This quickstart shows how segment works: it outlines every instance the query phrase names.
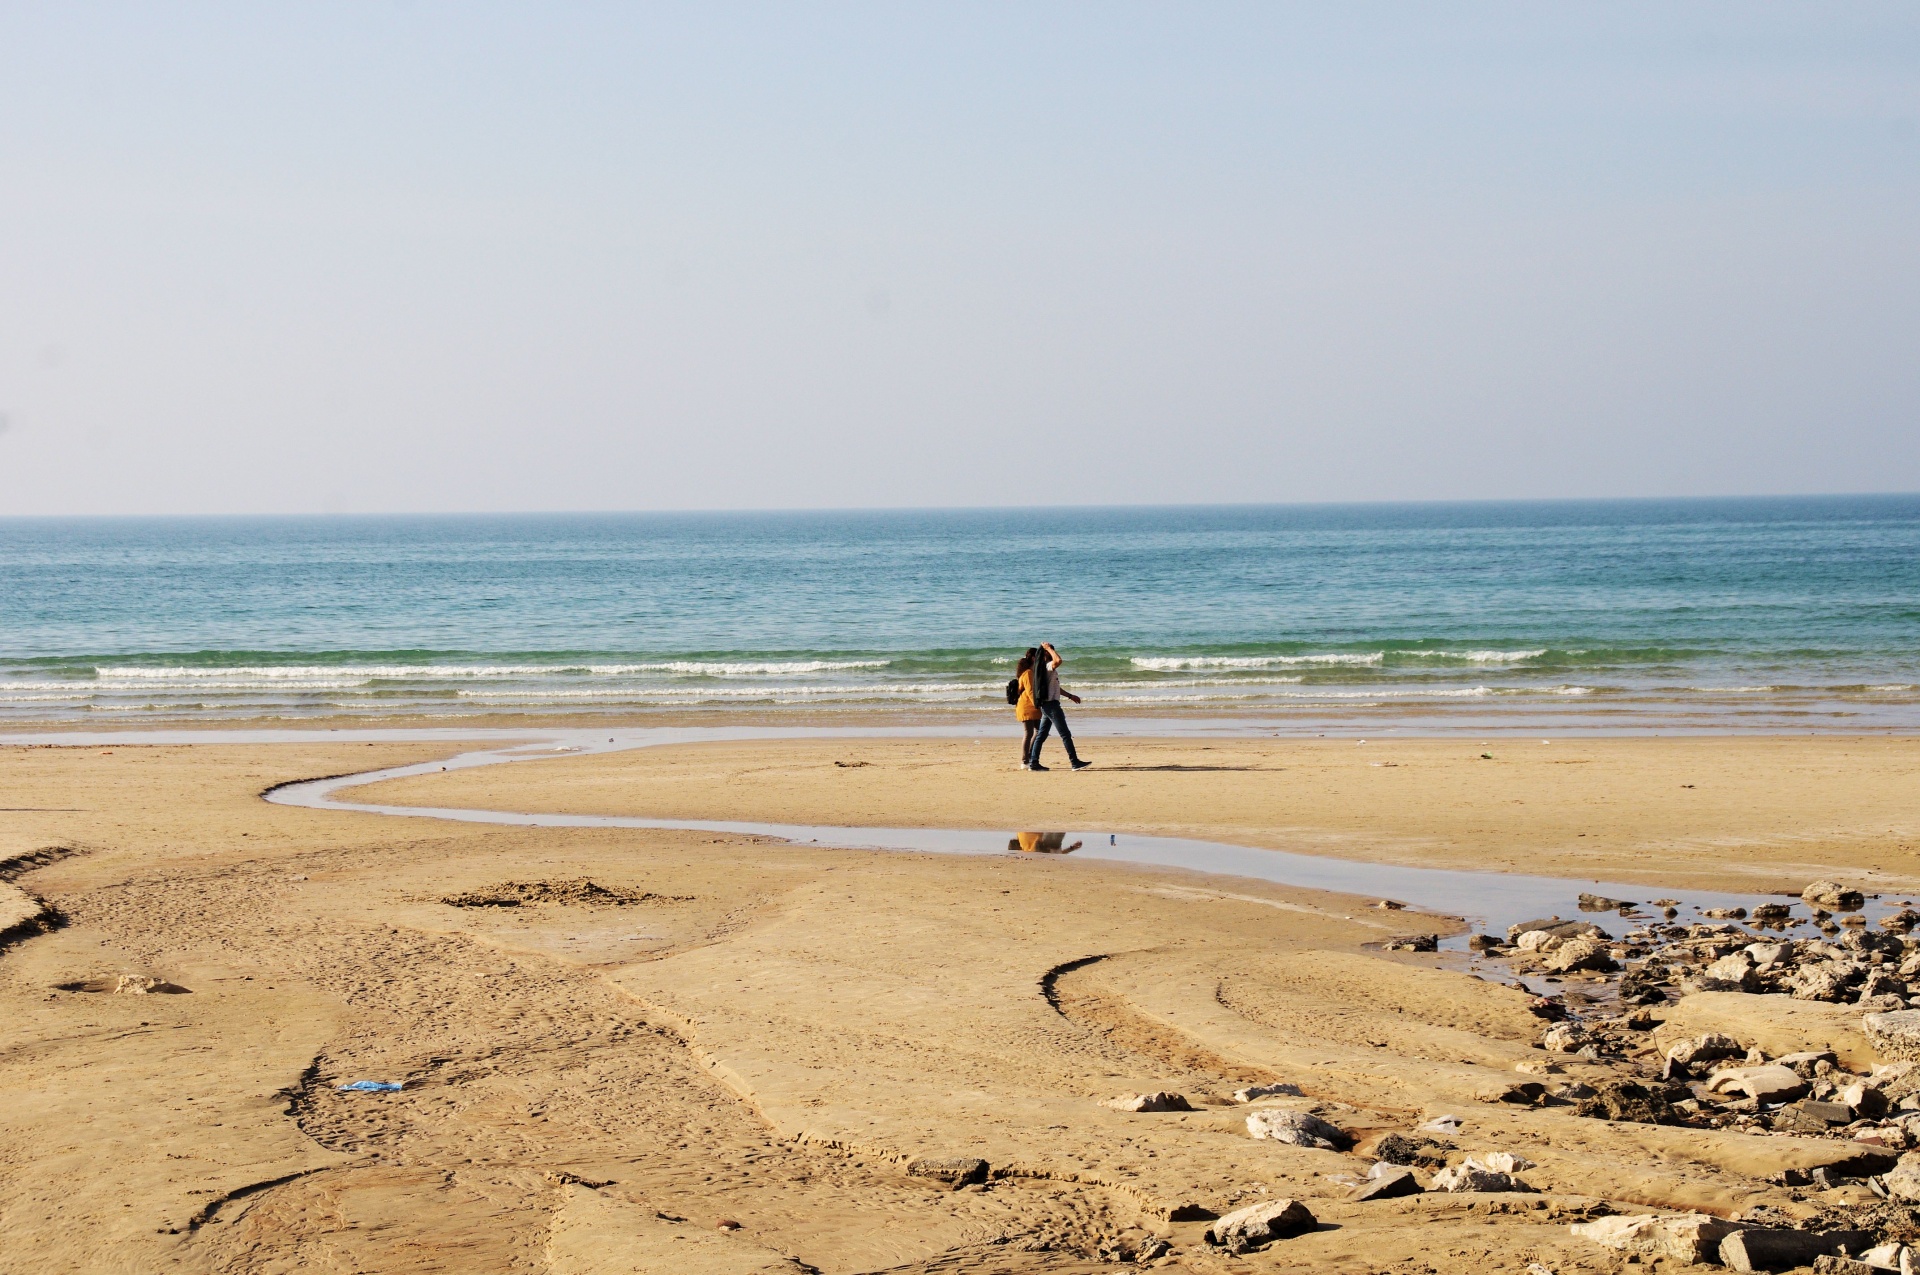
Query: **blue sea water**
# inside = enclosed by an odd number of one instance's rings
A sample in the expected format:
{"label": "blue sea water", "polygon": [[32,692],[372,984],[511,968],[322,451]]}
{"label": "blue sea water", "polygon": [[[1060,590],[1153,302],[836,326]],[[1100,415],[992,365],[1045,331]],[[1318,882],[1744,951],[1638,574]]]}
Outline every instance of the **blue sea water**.
{"label": "blue sea water", "polygon": [[1328,722],[1853,730],[1920,727],[1920,496],[1718,500],[672,515],[0,520],[0,721],[97,724],[190,718],[445,717],[682,711],[1006,714],[1001,689],[1020,648],[1050,638],[1069,656],[1066,679],[1092,712],[1173,712],[1294,724]]}

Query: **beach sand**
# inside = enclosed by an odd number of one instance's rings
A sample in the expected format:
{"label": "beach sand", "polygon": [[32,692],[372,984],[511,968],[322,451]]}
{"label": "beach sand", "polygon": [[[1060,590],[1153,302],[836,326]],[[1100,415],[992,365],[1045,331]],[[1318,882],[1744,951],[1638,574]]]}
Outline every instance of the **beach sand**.
{"label": "beach sand", "polygon": [[[1371,950],[1402,918],[1316,891],[1040,856],[968,857],[829,850],[705,833],[470,825],[272,806],[257,797],[268,784],[445,756],[459,747],[338,740],[306,744],[0,748],[0,877],[44,915],[12,926],[0,962],[0,1269],[53,1271],[1096,1272],[1162,1238],[1172,1271],[1618,1270],[1616,1257],[1567,1231],[1602,1207],[1807,1208],[1764,1179],[1851,1155],[1848,1143],[1617,1123],[1486,1101],[1541,1057],[1528,996],[1419,954]],[[354,792],[396,802],[819,823],[1162,831],[1386,861],[1612,877],[1682,888],[1797,889],[1811,877],[1920,882],[1911,812],[1920,742],[1821,738],[1591,741],[1086,741],[1100,767],[1082,774],[1013,772],[1010,744],[879,740],[692,746],[431,775]],[[1305,1091],[1259,1104],[1316,1108],[1358,1137],[1459,1114],[1456,1150],[1523,1152],[1536,1193],[1351,1202],[1347,1182],[1371,1157],[1251,1140],[1233,1089],[1277,1080]],[[1319,1229],[1237,1258],[1204,1245],[1200,1216],[1283,1196],[1306,1201]],[[993,1177],[960,1187],[906,1171],[911,1159],[984,1158]],[[1104,1100],[1163,1089],[1187,1096],[1190,1112],[1122,1113]],[[399,1094],[340,1092],[360,1079],[406,1082]],[[129,975],[184,991],[114,992]]]}

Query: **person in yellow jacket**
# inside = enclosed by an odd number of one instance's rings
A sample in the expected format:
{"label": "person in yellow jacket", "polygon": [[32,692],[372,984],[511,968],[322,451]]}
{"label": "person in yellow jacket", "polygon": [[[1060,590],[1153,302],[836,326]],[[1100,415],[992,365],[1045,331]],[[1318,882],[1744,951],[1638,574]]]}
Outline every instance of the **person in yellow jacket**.
{"label": "person in yellow jacket", "polygon": [[1039,654],[1037,648],[1029,648],[1017,662],[1016,674],[1019,685],[1019,694],[1016,706],[1016,720],[1022,725],[1023,731],[1020,764],[1024,770],[1027,766],[1033,739],[1043,715],[1033,696],[1033,667]]}

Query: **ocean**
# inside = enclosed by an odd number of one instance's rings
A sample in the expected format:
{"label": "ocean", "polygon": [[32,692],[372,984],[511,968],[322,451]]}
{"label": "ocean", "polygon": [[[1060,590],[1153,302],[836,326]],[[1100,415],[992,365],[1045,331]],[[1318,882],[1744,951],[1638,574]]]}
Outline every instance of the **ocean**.
{"label": "ocean", "polygon": [[1086,699],[1081,715],[1163,713],[1301,729],[1899,730],[1920,727],[1920,496],[1818,498],[800,513],[0,520],[0,719],[17,725],[239,720],[699,715],[776,719],[885,712],[930,719],[1007,716],[1002,689],[1020,649],[1050,639],[1066,654],[1065,684]]}

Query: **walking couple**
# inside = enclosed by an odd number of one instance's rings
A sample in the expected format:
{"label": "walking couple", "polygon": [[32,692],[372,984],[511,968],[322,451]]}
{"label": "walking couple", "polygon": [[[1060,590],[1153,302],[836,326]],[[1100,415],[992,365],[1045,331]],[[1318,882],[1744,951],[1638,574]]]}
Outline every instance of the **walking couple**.
{"label": "walking couple", "polygon": [[1062,658],[1050,642],[1029,648],[1017,663],[1015,684],[1009,687],[1009,698],[1015,703],[1017,720],[1023,725],[1022,768],[1034,771],[1045,771],[1050,769],[1040,763],[1041,751],[1051,732],[1057,730],[1073,770],[1083,769],[1092,764],[1079,757],[1060,702],[1063,697],[1079,704],[1081,698],[1061,688],[1058,671]]}

